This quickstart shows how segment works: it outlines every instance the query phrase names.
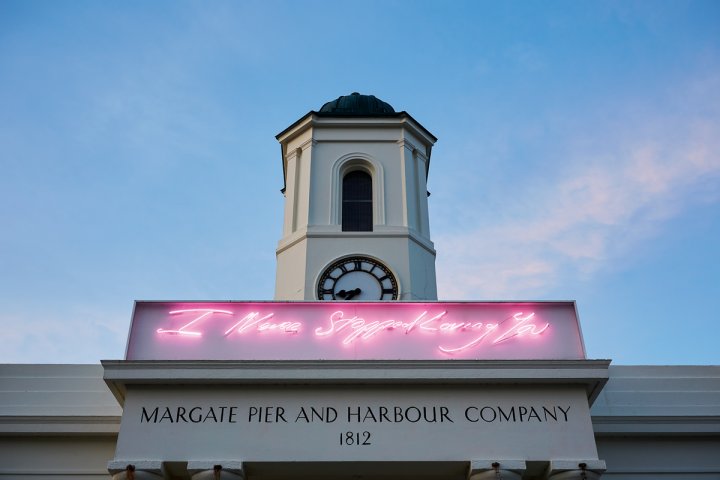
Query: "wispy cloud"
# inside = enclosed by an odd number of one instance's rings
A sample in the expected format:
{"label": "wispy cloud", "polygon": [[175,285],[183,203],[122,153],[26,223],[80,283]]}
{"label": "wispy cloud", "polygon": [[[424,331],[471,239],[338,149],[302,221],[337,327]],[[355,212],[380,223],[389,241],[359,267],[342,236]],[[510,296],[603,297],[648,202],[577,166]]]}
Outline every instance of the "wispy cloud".
{"label": "wispy cloud", "polygon": [[[719,102],[717,91],[692,88],[688,89],[698,110],[683,108],[684,115],[676,115],[677,109],[664,110],[660,106],[643,119],[643,127],[634,123],[592,132],[596,140],[566,160],[569,171],[552,183],[545,177],[535,179],[548,187],[538,191],[536,200],[520,217],[482,225],[465,232],[435,236],[441,258],[438,262],[439,295],[445,299],[541,297],[566,277],[586,278],[628,255],[645,240],[660,234],[666,221],[701,203],[720,202],[720,117],[702,106]],[[715,85],[717,80],[704,85]]]}

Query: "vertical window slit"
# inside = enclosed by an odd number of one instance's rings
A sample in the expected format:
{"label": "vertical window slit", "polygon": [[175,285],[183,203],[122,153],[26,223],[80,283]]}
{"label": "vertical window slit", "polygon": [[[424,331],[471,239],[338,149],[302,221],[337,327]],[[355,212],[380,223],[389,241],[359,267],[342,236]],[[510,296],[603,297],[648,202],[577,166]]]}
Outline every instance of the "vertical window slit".
{"label": "vertical window slit", "polygon": [[372,178],[367,172],[356,170],[350,172],[343,177],[342,192],[342,231],[372,231],[373,223],[372,186]]}

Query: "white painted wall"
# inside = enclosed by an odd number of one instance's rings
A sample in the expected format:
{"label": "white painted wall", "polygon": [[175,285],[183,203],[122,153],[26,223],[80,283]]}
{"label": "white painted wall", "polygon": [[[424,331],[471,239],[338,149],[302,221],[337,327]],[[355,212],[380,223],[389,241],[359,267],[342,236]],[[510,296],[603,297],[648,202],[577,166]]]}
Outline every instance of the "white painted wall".
{"label": "white painted wall", "polygon": [[610,366],[610,380],[599,396],[592,408],[593,423],[599,454],[607,463],[608,469],[603,478],[625,480],[663,479],[668,480],[720,479],[720,366]]}
{"label": "white painted wall", "polygon": [[[599,457],[607,462],[607,470],[602,478],[634,480],[657,479],[720,479],[720,366],[663,366],[650,367],[616,366],[609,369],[610,380],[593,405],[591,413]],[[106,465],[114,456],[121,409],[102,379],[103,369],[98,365],[1,365],[0,370],[0,478],[18,480],[107,479]],[[336,474],[334,478],[343,478],[349,470],[340,463],[308,465],[305,472],[279,464],[263,477],[250,476],[247,480],[317,477],[318,471]],[[449,478],[448,472],[453,472],[461,480],[461,466],[439,462],[422,468],[428,479]],[[382,470],[398,478],[411,470],[406,463],[399,468],[385,465]],[[530,464],[527,471],[542,472],[542,465]],[[334,368],[332,374],[337,382],[344,383]],[[419,378],[416,372],[408,371],[408,377]],[[503,372],[498,370],[498,378],[502,378]],[[323,372],[314,372],[319,379]],[[382,371],[375,376],[382,378]]]}
{"label": "white painted wall", "polygon": [[17,480],[51,479],[55,480],[108,479],[107,462],[114,454],[122,410],[102,379],[103,369],[100,365],[14,365],[0,365],[0,479]]}
{"label": "white painted wall", "polygon": [[[716,434],[703,436],[691,435],[615,435],[611,436],[603,435],[597,437],[597,445],[599,456],[605,460],[608,468],[601,478],[611,480],[640,480],[651,479],[674,480],[707,480],[720,478],[720,435]],[[672,421],[669,417],[666,421]]]}
{"label": "white painted wall", "polygon": [[475,458],[544,460],[574,458],[588,461],[597,459],[586,394],[583,386],[563,386],[535,388],[508,386],[429,386],[408,385],[401,388],[391,385],[337,386],[199,386],[135,385],[128,391],[116,454],[117,459],[147,458],[174,461],[232,458],[239,454],[245,461],[266,462],[310,462],[355,461],[378,462],[465,461]]}
{"label": "white painted wall", "polygon": [[44,436],[33,435],[23,436],[0,436],[0,478],[4,480],[97,480],[109,478],[107,463],[114,455],[117,439],[116,434],[99,436],[85,435],[66,435]]}

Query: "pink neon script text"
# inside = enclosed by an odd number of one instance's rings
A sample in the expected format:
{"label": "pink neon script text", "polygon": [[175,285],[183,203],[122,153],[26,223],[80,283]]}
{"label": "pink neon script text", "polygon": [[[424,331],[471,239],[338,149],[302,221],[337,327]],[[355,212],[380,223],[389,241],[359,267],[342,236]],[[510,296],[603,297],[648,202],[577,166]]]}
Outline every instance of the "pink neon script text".
{"label": "pink neon script text", "polygon": [[427,311],[422,312],[419,316],[410,322],[397,321],[392,319],[381,321],[368,321],[357,316],[345,317],[343,311],[336,311],[329,317],[330,325],[324,329],[320,327],[315,329],[315,336],[322,336],[345,335],[341,344],[348,345],[358,339],[366,340],[388,330],[403,329],[405,334],[409,334],[414,328],[424,332],[443,333],[450,333],[462,331],[480,333],[471,340],[459,346],[451,347],[439,345],[438,349],[447,354],[460,352],[480,344],[487,336],[494,334],[491,344],[497,344],[512,338],[530,335],[536,336],[541,334],[549,328],[549,323],[539,326],[528,322],[534,317],[536,313],[531,313],[525,316],[520,312],[498,323],[468,322],[438,322],[447,314],[447,310],[430,316]]}
{"label": "pink neon script text", "polygon": [[[455,338],[462,333],[463,343],[452,346],[441,344],[436,346],[440,351],[447,354],[458,353],[479,346],[485,339],[493,346],[514,338],[539,336],[549,329],[550,323],[538,324],[531,322],[536,313],[525,314],[518,312],[496,323],[475,321],[447,321],[447,311],[429,314],[426,310],[409,321],[391,319],[383,320],[367,320],[359,316],[346,317],[343,311],[337,310],[328,317],[329,323],[326,327],[319,327],[314,330],[315,337],[340,337],[342,345],[349,345],[358,340],[369,340],[382,334],[398,331],[407,335],[413,332],[420,335],[441,335]],[[302,330],[303,323],[299,321],[274,321],[274,313],[261,314],[253,310],[238,320],[230,318],[233,323],[221,331],[223,336],[227,337],[234,333],[240,335],[256,332],[275,332],[296,334]],[[228,310],[206,308],[169,311],[169,316],[190,315],[189,320],[177,329],[168,329],[158,328],[156,333],[194,337],[202,337],[206,323],[214,315],[224,318],[235,317],[235,313]]]}
{"label": "pink neon script text", "polygon": [[[301,326],[300,322],[277,322],[266,321],[275,315],[272,313],[262,316],[257,312],[250,312],[222,333],[224,336],[228,336],[234,332],[241,334],[254,330],[261,332],[268,331],[277,331],[287,333],[297,333]],[[164,334],[172,334],[198,337],[202,336],[202,331],[187,329],[193,325],[197,326],[201,321],[207,319],[214,314],[235,315],[231,311],[215,309],[186,309],[170,311],[169,314],[174,315],[189,313],[194,314],[195,317],[178,329],[157,329],[157,333]]]}

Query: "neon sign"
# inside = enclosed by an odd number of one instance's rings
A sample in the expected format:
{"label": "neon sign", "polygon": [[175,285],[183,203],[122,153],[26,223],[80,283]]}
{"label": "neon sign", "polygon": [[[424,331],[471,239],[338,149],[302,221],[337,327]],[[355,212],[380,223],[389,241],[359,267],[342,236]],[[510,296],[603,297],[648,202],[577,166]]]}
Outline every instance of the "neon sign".
{"label": "neon sign", "polygon": [[127,360],[291,360],[434,359],[581,359],[585,356],[574,304],[569,302],[502,303],[454,302],[236,302],[212,303],[136,302],[126,356]]}

